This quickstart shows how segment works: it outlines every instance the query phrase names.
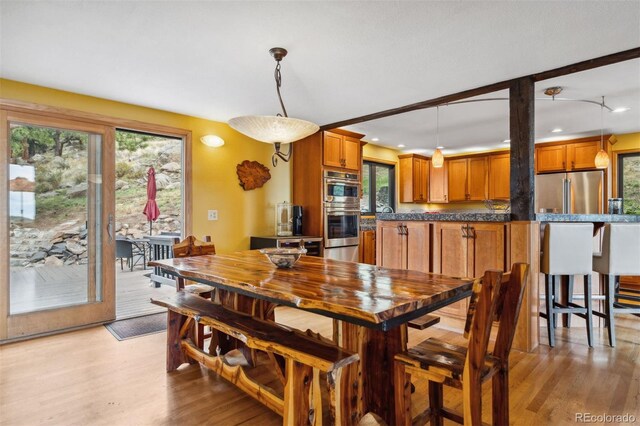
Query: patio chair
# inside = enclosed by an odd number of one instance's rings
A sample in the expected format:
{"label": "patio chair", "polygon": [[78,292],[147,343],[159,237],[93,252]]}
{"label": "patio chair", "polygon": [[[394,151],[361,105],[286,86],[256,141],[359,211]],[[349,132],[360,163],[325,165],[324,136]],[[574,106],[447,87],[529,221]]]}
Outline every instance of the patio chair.
{"label": "patio chair", "polygon": [[146,254],[144,250],[135,245],[130,241],[123,237],[116,238],[116,260],[120,259],[121,265],[121,270],[123,270],[123,260],[127,258],[127,263],[131,271],[133,271],[133,267],[138,263],[134,261],[135,256],[143,260],[143,267],[146,267]]}

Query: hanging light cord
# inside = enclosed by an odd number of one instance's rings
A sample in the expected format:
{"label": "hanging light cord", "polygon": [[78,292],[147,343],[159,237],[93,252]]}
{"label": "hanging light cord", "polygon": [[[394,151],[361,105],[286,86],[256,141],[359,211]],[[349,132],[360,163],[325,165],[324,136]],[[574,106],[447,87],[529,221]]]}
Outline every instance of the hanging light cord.
{"label": "hanging light cord", "polygon": [[[288,117],[288,115],[282,99],[280,91],[281,83],[281,73],[280,71],[281,67],[280,60],[277,60],[277,64],[274,73],[276,84],[277,93],[282,110],[284,117]],[[277,114],[277,116],[282,116],[281,114]]]}
{"label": "hanging light cord", "polygon": [[603,138],[604,132],[603,126],[604,126],[604,117],[603,113],[605,104],[605,98],[606,97],[602,96],[601,111],[601,146],[603,150],[604,148],[604,142]]}
{"label": "hanging light cord", "polygon": [[439,106],[436,107],[437,111],[437,118],[436,122],[437,126],[436,135],[436,148],[437,150],[439,145],[440,147],[439,140]]}

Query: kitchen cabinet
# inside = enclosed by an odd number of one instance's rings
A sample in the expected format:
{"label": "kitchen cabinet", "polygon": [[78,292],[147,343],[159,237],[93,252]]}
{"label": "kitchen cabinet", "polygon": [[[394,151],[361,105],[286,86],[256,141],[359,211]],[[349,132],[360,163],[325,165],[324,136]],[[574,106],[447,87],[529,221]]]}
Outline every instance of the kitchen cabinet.
{"label": "kitchen cabinet", "polygon": [[536,170],[538,173],[566,171],[566,145],[554,145],[552,146],[546,146],[536,147]]}
{"label": "kitchen cabinet", "polygon": [[411,222],[389,221],[378,221],[376,239],[376,264],[382,267],[413,270],[424,272],[430,272],[430,238],[429,223],[420,221]]}
{"label": "kitchen cabinet", "polygon": [[[505,270],[506,264],[505,248],[506,244],[506,223],[472,222],[437,222],[434,226],[433,272],[453,276],[480,278],[486,270],[491,269]],[[443,313],[463,318],[465,317],[468,305],[468,298],[440,310]]]}
{"label": "kitchen cabinet", "polygon": [[352,170],[359,171],[360,167],[360,140],[353,137],[331,132],[324,132],[323,157],[323,162],[324,166],[342,168]]}
{"label": "kitchen cabinet", "polygon": [[429,180],[428,178],[429,188],[428,201],[431,203],[448,203],[448,161],[444,161],[443,167],[437,168],[433,167],[430,163],[429,172]]}
{"label": "kitchen cabinet", "polygon": [[376,265],[376,230],[366,230],[361,232],[360,244],[359,261],[361,263],[371,264]]}
{"label": "kitchen cabinet", "polygon": [[428,181],[429,177],[429,162],[428,158],[413,154],[399,155],[400,170],[399,177],[400,183],[399,187],[400,191],[399,196],[399,201],[408,203],[413,202],[427,202],[429,189]]}
{"label": "kitchen cabinet", "polygon": [[[536,146],[535,153],[536,173],[565,172],[587,170],[595,170],[595,156],[601,148],[600,137],[592,137],[561,143],[540,144]],[[606,135],[604,140],[609,140],[610,135]]]}
{"label": "kitchen cabinet", "polygon": [[481,157],[475,157],[449,160],[448,169],[448,195],[449,201],[472,201],[485,200],[487,197],[487,169],[487,157],[483,156]]}
{"label": "kitchen cabinet", "polygon": [[295,143],[292,149],[292,203],[302,206],[304,212],[303,231],[304,235],[311,235],[324,236],[324,174],[324,170],[339,170],[351,173],[360,173],[361,167],[362,147],[365,143],[360,141],[365,135],[341,129],[333,129],[329,131],[320,131]]}
{"label": "kitchen cabinet", "polygon": [[490,155],[488,158],[488,164],[489,168],[488,173],[488,199],[502,199],[506,200],[510,199],[510,154],[506,154]]}

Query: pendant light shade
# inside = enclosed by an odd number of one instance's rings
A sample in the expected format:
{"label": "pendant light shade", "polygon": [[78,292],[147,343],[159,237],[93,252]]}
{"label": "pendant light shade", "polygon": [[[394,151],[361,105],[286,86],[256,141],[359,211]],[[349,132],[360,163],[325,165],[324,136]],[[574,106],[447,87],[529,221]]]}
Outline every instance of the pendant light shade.
{"label": "pendant light shade", "polygon": [[595,161],[595,167],[599,169],[606,169],[608,166],[610,161],[609,158],[608,154],[602,149],[596,154]]}
{"label": "pendant light shade", "polygon": [[431,159],[431,163],[434,168],[439,168],[443,167],[444,161],[444,157],[440,149],[438,147],[434,152]]}
{"label": "pendant light shade", "polygon": [[297,141],[319,131],[319,126],[311,122],[299,119],[279,116],[242,116],[233,118],[228,123],[232,128],[252,138],[261,142],[274,144],[277,143],[289,143]]}
{"label": "pendant light shade", "polygon": [[274,144],[275,151],[272,157],[272,163],[275,168],[279,159],[286,162],[290,161],[291,155],[291,146],[286,154],[280,150],[281,144],[287,144],[297,141],[319,131],[319,126],[308,121],[294,118],[289,118],[280,93],[281,81],[281,61],[288,53],[286,49],[278,47],[274,47],[268,51],[277,62],[274,74],[277,93],[282,111],[282,113],[275,116],[243,116],[232,118],[228,123],[232,128],[243,134],[261,142]]}

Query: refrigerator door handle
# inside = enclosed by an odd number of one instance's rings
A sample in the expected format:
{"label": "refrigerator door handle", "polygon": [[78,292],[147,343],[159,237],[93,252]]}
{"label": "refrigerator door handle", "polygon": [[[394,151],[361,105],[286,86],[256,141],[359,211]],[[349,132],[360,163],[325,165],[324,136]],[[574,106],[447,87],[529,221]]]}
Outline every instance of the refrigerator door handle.
{"label": "refrigerator door handle", "polygon": [[570,214],[572,213],[571,202],[572,198],[571,189],[571,179],[567,178],[565,181],[565,203],[566,207],[564,209],[564,213],[566,214]]}
{"label": "refrigerator door handle", "polygon": [[568,208],[568,180],[566,177],[562,182],[563,186],[562,199],[562,213],[565,214],[569,213]]}

